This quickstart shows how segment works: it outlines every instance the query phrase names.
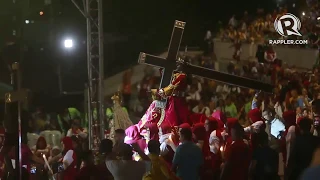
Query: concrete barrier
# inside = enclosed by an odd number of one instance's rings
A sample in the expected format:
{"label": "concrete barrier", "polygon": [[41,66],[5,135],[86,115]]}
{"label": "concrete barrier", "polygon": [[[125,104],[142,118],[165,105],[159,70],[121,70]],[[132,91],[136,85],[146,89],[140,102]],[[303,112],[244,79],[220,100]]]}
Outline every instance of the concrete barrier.
{"label": "concrete barrier", "polygon": [[[307,49],[291,47],[279,46],[274,46],[274,50],[276,51],[277,55],[277,57],[285,62],[290,65],[294,65],[297,67],[308,69],[312,68],[316,60],[317,50],[315,49]],[[220,40],[215,39],[217,40],[214,40],[214,51],[216,54],[218,61],[220,61],[233,60],[232,55],[233,57],[234,49],[231,42],[223,42]],[[257,49],[257,45],[244,44],[243,43],[242,48],[241,60],[249,60],[250,55],[255,57],[255,54]]]}

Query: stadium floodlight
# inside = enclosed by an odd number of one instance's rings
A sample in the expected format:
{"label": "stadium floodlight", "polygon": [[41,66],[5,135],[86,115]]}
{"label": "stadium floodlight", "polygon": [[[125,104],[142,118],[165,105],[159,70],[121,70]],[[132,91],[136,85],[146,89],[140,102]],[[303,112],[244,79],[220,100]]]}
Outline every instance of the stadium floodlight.
{"label": "stadium floodlight", "polygon": [[73,40],[71,39],[67,39],[65,40],[64,41],[64,47],[68,49],[73,47]]}

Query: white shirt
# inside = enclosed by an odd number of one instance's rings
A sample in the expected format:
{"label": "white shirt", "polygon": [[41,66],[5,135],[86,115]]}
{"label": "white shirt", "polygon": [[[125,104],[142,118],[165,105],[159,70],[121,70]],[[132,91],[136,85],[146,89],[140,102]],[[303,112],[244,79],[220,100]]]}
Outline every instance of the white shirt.
{"label": "white shirt", "polygon": [[[67,152],[63,158],[63,162],[67,162],[68,166],[70,166],[73,162],[74,161],[73,157],[74,151],[72,150],[71,150],[67,151]],[[65,168],[67,168],[66,166]]]}
{"label": "white shirt", "polygon": [[114,178],[114,180],[141,180],[143,176],[147,170],[149,166],[150,168],[150,162],[144,161],[121,160],[107,160],[106,162],[106,166],[113,176]]}
{"label": "white shirt", "polygon": [[198,105],[196,106],[191,110],[195,113],[198,113],[206,115],[208,118],[211,114],[210,113],[210,109],[207,107],[205,107],[200,110]]}
{"label": "white shirt", "polygon": [[[87,131],[85,128],[84,130],[78,133],[78,135],[82,138],[86,138],[88,134],[86,133]],[[65,136],[70,137],[74,135],[74,134],[72,130],[73,129],[69,129],[67,132],[67,135]]]}
{"label": "white shirt", "polygon": [[199,101],[201,98],[201,97],[198,91],[194,92],[196,93],[189,93],[189,96],[186,97],[187,100],[195,100]]}
{"label": "white shirt", "polygon": [[233,16],[229,21],[229,25],[230,25],[234,27],[237,25],[237,21]]}

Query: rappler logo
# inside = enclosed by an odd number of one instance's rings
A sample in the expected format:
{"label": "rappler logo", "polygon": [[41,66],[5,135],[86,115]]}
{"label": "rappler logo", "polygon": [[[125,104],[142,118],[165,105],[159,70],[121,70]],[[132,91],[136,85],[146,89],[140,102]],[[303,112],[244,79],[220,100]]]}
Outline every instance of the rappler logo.
{"label": "rappler logo", "polygon": [[301,21],[294,15],[290,13],[287,13],[282,16],[275,19],[274,24],[275,30],[282,36],[289,36],[291,35],[302,36],[299,31],[301,27]]}

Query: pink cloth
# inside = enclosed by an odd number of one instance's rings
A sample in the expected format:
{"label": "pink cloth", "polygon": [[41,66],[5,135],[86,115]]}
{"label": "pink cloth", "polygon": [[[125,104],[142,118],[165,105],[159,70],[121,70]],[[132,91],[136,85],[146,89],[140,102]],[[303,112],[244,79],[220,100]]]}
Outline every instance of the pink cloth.
{"label": "pink cloth", "polygon": [[125,130],[126,137],[125,142],[127,144],[131,144],[136,143],[140,138],[141,140],[141,137],[137,127],[134,125],[129,127]]}
{"label": "pink cloth", "polygon": [[142,138],[142,137],[139,132],[137,127],[134,125],[129,127],[128,127],[125,132],[126,136],[125,141],[126,144],[137,144],[140,148],[142,151],[147,147],[146,140]]}
{"label": "pink cloth", "polygon": [[161,116],[161,112],[159,108],[156,108],[156,101],[153,101],[150,105],[149,107],[141,119],[136,126],[137,126],[139,132],[141,132],[143,129],[142,125],[143,126],[150,123],[158,123],[159,120]]}

